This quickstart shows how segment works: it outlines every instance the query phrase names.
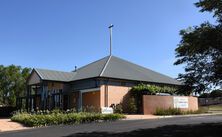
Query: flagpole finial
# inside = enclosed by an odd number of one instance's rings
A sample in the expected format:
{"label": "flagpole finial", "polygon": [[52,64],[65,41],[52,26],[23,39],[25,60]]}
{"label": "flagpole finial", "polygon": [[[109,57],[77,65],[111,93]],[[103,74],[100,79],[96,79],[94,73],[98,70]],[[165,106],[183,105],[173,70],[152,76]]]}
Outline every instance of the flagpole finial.
{"label": "flagpole finial", "polygon": [[109,24],[111,25],[107,28],[111,28],[115,26],[113,24]]}
{"label": "flagpole finial", "polygon": [[112,24],[111,23],[109,27],[108,27],[110,31],[110,57],[112,54],[112,28],[115,26]]}

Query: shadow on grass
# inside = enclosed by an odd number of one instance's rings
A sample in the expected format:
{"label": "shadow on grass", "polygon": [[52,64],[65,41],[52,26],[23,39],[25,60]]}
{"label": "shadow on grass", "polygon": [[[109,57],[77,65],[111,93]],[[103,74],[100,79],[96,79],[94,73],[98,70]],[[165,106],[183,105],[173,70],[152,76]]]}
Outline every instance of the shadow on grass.
{"label": "shadow on grass", "polygon": [[118,133],[102,132],[82,133],[73,134],[65,137],[221,137],[222,135],[222,123],[210,123],[212,124],[208,124],[188,125],[174,125],[166,126],[150,129],[144,129],[128,132]]}

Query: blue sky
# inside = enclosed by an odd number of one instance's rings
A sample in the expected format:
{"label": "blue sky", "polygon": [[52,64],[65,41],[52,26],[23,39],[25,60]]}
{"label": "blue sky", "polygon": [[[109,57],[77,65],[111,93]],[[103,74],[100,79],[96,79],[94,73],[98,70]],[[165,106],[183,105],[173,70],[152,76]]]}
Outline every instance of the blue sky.
{"label": "blue sky", "polygon": [[109,53],[109,32],[108,27],[110,23],[114,24],[113,33],[113,55],[117,56],[135,63],[146,67],[173,77],[177,76],[179,72],[183,72],[183,66],[174,66],[173,63],[175,60],[175,49],[180,40],[179,31],[190,26],[198,25],[207,20],[214,22],[211,14],[205,13],[200,13],[198,9],[192,4],[198,0],[161,0],[107,0],[18,0],[0,0],[0,64],[7,65],[13,64],[25,67],[33,67],[69,71],[73,70],[75,65],[80,67],[108,55]]}

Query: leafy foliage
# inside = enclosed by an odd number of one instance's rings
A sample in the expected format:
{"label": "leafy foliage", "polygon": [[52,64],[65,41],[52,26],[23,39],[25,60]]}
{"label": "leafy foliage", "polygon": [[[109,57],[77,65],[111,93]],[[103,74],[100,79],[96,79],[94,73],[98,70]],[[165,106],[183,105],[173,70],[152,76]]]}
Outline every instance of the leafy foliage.
{"label": "leafy foliage", "polygon": [[214,98],[217,97],[222,97],[222,90],[214,90],[210,93],[210,97]]}
{"label": "leafy foliage", "polygon": [[30,73],[30,68],[22,68],[19,66],[12,65],[5,67],[2,65],[0,65],[0,104],[12,106],[15,106],[16,102],[16,97],[23,96],[25,95],[26,87],[26,80],[28,77]]}
{"label": "leafy foliage", "polygon": [[181,30],[180,33],[182,39],[175,50],[176,54],[177,61],[174,63],[175,65],[186,64],[185,69],[185,74],[179,74],[178,79],[184,82],[185,86],[183,88],[184,93],[192,91],[198,93],[204,92],[213,86],[222,86],[222,28],[221,20],[222,12],[222,0],[201,0],[194,5],[201,8],[201,12],[207,11],[212,12],[218,21],[216,25],[211,24],[208,22],[203,23],[199,26],[190,27],[187,29]]}
{"label": "leafy foliage", "polygon": [[178,92],[178,88],[174,86],[168,86],[164,85],[162,86],[158,85],[144,84],[139,84],[139,85],[132,87],[131,91],[130,89],[130,94],[131,98],[129,100],[128,105],[128,109],[129,113],[141,113],[142,111],[142,96],[145,95],[156,95],[157,93],[161,93],[176,94]]}
{"label": "leafy foliage", "polygon": [[201,98],[209,98],[210,96],[210,94],[208,93],[203,93],[198,97]]}
{"label": "leafy foliage", "polygon": [[191,110],[187,111],[182,111],[181,109],[177,108],[171,108],[165,109],[161,108],[157,108],[154,114],[155,115],[184,115],[191,114],[195,114],[204,113],[200,110],[194,111]]}
{"label": "leafy foliage", "polygon": [[122,104],[115,104],[117,105],[113,104],[111,106],[113,109],[115,114],[116,113],[122,114],[123,112],[123,108]]}
{"label": "leafy foliage", "polygon": [[211,98],[222,97],[222,90],[218,89],[216,90],[214,90],[210,93],[204,93],[199,96],[199,98]]}
{"label": "leafy foliage", "polygon": [[222,1],[220,0],[201,0],[198,2],[194,4],[198,7],[202,9],[199,11],[203,12],[207,11],[209,12],[213,12],[215,18],[216,17],[219,23],[220,22],[221,24],[222,20]]}
{"label": "leafy foliage", "polygon": [[138,109],[137,105],[136,104],[136,99],[132,97],[130,98],[129,98],[127,106],[127,111],[128,113],[133,114],[137,113]]}
{"label": "leafy foliage", "polygon": [[13,121],[21,123],[27,126],[35,127],[38,126],[59,125],[62,124],[72,124],[87,123],[102,120],[107,121],[111,120],[115,120],[125,118],[125,116],[121,114],[110,114],[92,113],[83,112],[81,113],[63,113],[56,110],[54,112],[46,114],[32,114],[24,112],[22,113],[17,113],[10,119]]}
{"label": "leafy foliage", "polygon": [[179,90],[175,87],[171,86],[160,86],[156,85],[144,84],[140,84],[136,86],[134,86],[131,90],[131,91],[133,95],[140,94],[140,93],[143,94],[155,95],[157,93],[166,93],[173,94],[177,92],[175,91]]}

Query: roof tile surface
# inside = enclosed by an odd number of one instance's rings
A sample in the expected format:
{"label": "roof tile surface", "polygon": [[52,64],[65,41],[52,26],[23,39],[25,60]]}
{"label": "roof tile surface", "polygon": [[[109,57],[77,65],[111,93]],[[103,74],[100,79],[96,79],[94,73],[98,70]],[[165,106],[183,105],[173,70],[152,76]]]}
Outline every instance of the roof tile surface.
{"label": "roof tile surface", "polygon": [[62,81],[66,82],[84,79],[96,77],[103,77],[121,79],[129,80],[142,81],[158,83],[169,84],[177,85],[181,85],[181,82],[178,81],[168,76],[159,73],[149,69],[130,62],[114,56],[108,56],[96,61],[91,63],[78,69],[76,70],[78,71],[68,72],[56,71],[52,70],[40,69],[35,69],[40,76],[43,80]]}

